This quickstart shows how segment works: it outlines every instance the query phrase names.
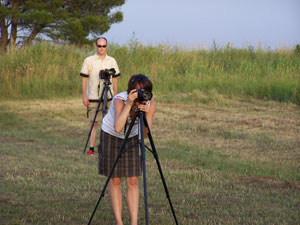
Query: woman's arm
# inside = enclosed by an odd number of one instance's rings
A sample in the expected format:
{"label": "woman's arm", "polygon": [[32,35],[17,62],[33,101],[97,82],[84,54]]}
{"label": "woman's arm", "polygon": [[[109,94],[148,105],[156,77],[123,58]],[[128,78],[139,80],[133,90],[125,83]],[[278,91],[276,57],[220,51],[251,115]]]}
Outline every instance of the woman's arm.
{"label": "woman's arm", "polygon": [[155,104],[154,100],[150,100],[150,107],[148,112],[146,112],[146,117],[150,130],[152,129],[152,123],[155,111]]}
{"label": "woman's arm", "polygon": [[114,128],[117,133],[121,132],[126,123],[128,116],[134,102],[134,101],[137,97],[137,93],[135,89],[129,93],[127,102],[126,104],[120,99],[116,99],[114,100],[115,110],[115,119]]}
{"label": "woman's arm", "polygon": [[[154,100],[150,100],[150,104],[149,105],[147,104],[142,104],[138,105],[138,106],[140,110],[145,112],[146,117],[150,131],[151,131],[152,127],[152,123],[155,111],[155,104]],[[145,138],[148,137],[148,134],[145,128],[146,128],[144,125],[144,136]]]}

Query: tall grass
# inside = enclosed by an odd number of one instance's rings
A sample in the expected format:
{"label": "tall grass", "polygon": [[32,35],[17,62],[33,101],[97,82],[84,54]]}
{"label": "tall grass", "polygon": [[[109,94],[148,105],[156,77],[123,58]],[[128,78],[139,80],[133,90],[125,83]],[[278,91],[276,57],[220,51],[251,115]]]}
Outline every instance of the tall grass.
{"label": "tall grass", "polygon": [[[125,45],[110,45],[108,54],[116,58],[122,74],[119,80],[121,90],[126,89],[127,80],[131,74],[142,73],[148,75],[153,81],[155,91],[160,93],[173,92],[189,92],[195,90],[205,92],[212,91],[229,96],[250,96],[261,99],[268,99],[300,103],[300,57],[291,50],[279,50],[275,51],[249,48],[250,49],[237,49],[229,46],[222,48],[215,47],[209,50],[200,49],[188,50],[178,47],[171,47],[166,45],[148,46],[141,45],[137,42],[133,41]],[[80,79],[78,75],[84,58],[93,53],[93,47],[78,47],[71,45],[54,45],[42,43],[18,51],[0,56],[0,74],[1,84],[0,93],[2,97],[20,98],[21,97],[37,98],[80,95]]]}
{"label": "tall grass", "polygon": [[9,98],[46,98],[58,96],[65,96],[80,94],[80,85],[78,76],[80,68],[79,66],[84,58],[84,54],[80,54],[87,49],[80,49],[70,45],[67,46],[53,45],[42,43],[12,52],[0,56],[0,74],[1,84],[0,93],[2,97]]}

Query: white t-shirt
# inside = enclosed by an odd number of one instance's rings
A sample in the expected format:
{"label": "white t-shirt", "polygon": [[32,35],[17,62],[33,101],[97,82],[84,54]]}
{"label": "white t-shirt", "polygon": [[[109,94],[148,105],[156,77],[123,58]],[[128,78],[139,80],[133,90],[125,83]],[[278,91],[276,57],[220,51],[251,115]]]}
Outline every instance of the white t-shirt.
{"label": "white t-shirt", "polygon": [[[96,54],[91,56],[90,56],[85,59],[81,70],[80,75],[84,77],[88,77],[87,91],[86,92],[88,99],[93,100],[99,100],[100,97],[102,92],[103,86],[103,82],[104,81],[99,78],[99,74],[100,70],[102,70],[114,68],[116,71],[116,75],[120,75],[120,72],[116,61],[114,58],[107,55],[106,56],[103,60]],[[113,95],[113,90],[112,85],[110,85],[110,88]],[[98,87],[100,81],[100,88],[98,92]],[[112,83],[112,78],[110,78],[110,82]],[[111,97],[113,96],[109,96],[107,97]]]}
{"label": "white t-shirt", "polygon": [[[125,133],[124,134],[125,125],[124,127],[120,133],[115,132],[114,127],[115,120],[114,122],[115,114],[115,107],[114,103],[115,99],[121,99],[126,105],[128,98],[128,93],[126,92],[122,92],[118,94],[117,94],[113,99],[108,112],[105,116],[102,121],[102,130],[116,137],[124,139],[127,131],[131,122],[130,116],[128,116],[127,120],[127,124]],[[138,124],[139,120],[140,119],[136,118],[135,123],[132,128],[129,138],[138,135]]]}

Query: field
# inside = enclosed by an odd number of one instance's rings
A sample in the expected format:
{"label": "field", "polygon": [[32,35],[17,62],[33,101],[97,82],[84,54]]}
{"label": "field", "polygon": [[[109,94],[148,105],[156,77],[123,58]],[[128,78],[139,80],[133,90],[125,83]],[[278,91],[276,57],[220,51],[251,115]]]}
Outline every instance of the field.
{"label": "field", "polygon": [[[259,75],[251,78],[254,83],[272,87],[263,89],[253,86],[253,93],[235,89],[227,89],[222,85],[229,73],[219,73],[220,77],[211,77],[209,71],[202,72],[208,76],[200,75],[197,70],[193,76],[194,79],[197,73],[204,83],[216,84],[218,78],[220,86],[209,86],[198,88],[189,82],[184,88],[178,75],[172,78],[170,70],[165,78],[161,78],[159,72],[151,75],[158,84],[154,91],[154,96],[157,106],[152,133],[179,224],[300,224],[300,141],[299,80],[290,81],[291,77],[299,78],[299,60],[289,51],[282,53],[275,53],[288,65],[285,70],[287,78],[278,76],[284,72],[271,68],[264,68],[270,76],[280,80],[267,82],[265,77],[261,79]],[[64,55],[68,66],[59,67],[60,57],[48,50],[41,53],[39,60],[43,61],[47,58],[51,66],[45,67],[44,78],[40,73],[30,74],[29,68],[35,71],[41,70],[44,63],[35,65],[34,55],[25,51],[18,56],[13,54],[7,57],[2,56],[0,63],[12,65],[3,68],[0,74],[2,79],[0,109],[0,224],[87,224],[105,182],[105,178],[97,174],[97,154],[89,158],[83,151],[89,128],[86,116],[86,110],[81,101],[78,73],[82,58]],[[149,224],[175,224],[152,153],[147,150],[147,174],[149,213]],[[109,198],[107,193],[100,203],[92,224],[115,224]],[[134,62],[133,72],[151,70],[167,72],[169,68],[152,62],[147,68],[147,59],[139,58],[142,62]],[[144,224],[143,185],[140,177],[140,201],[139,224]],[[9,59],[23,60],[24,73],[13,73],[13,61],[4,61]],[[187,52],[173,49],[172,60],[193,57]],[[122,60],[118,60],[124,69],[124,77],[120,81],[120,89],[125,88],[130,69],[123,64]],[[130,224],[128,209],[124,198],[124,224]],[[64,76],[61,86],[55,84],[62,68]],[[232,69],[233,76],[228,78],[238,83],[237,75],[242,73]],[[255,52],[256,58],[267,53],[270,60],[277,56],[264,52]],[[112,53],[121,52],[122,47],[116,47]],[[159,82],[167,82],[165,90]],[[216,53],[208,52],[201,54],[222,54],[222,51]],[[244,82],[239,86],[246,88],[248,83]],[[30,54],[22,59],[21,54]],[[173,90],[171,83],[179,90]],[[284,93],[277,90],[289,90]],[[152,51],[150,47],[143,50]],[[75,62],[80,63],[75,68]]]}

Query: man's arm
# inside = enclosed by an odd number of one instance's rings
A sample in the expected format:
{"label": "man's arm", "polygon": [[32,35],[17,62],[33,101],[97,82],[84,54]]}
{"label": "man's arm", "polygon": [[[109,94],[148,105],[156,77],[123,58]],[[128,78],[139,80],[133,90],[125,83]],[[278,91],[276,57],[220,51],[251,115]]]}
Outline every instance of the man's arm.
{"label": "man's arm", "polygon": [[118,93],[118,77],[121,75],[120,72],[119,68],[115,59],[113,58],[112,68],[114,68],[116,72],[114,76],[112,77],[112,81],[114,96]]}
{"label": "man's arm", "polygon": [[86,95],[86,90],[87,82],[88,78],[86,77],[82,77],[82,100],[84,105],[87,106],[89,105],[89,101]]}
{"label": "man's arm", "polygon": [[118,78],[116,77],[114,78],[112,78],[113,89],[114,97],[118,92]]}
{"label": "man's arm", "polygon": [[80,72],[80,76],[82,77],[82,100],[84,105],[87,106],[89,105],[89,101],[86,95],[87,85],[89,77],[90,71],[90,67],[88,62],[88,58],[86,58],[83,63],[83,65]]}

